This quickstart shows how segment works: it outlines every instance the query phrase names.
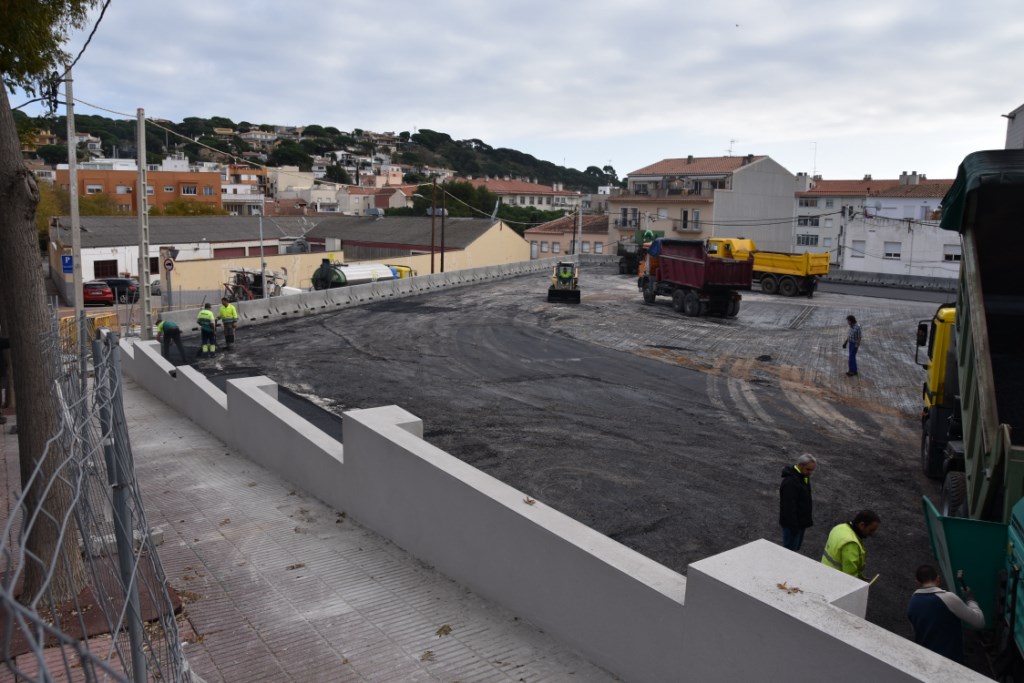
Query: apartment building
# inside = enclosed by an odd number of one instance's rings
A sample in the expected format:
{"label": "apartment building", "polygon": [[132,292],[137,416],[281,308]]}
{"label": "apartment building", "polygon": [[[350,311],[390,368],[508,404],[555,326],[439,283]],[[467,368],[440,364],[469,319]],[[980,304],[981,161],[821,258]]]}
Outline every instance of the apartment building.
{"label": "apartment building", "polygon": [[627,174],[627,189],[619,195],[607,197],[609,228],[616,239],[630,240],[637,229],[663,230],[667,236],[703,239],[713,236],[753,238],[763,250],[787,251],[792,240],[793,202],[795,176],[769,157],[752,155],[745,156],[693,157],[666,159]]}
{"label": "apartment building", "polygon": [[[147,171],[147,205],[163,208],[169,202],[177,200],[189,200],[222,208],[221,174],[217,172],[166,171]],[[134,170],[135,162],[131,161],[132,169],[113,170],[91,168],[85,165],[77,170],[78,193],[82,196],[104,194],[111,196],[121,211],[134,214],[138,209],[134,194],[138,184],[138,171]],[[65,167],[55,170],[55,184],[70,191],[69,170]]]}
{"label": "apartment building", "polygon": [[483,187],[498,196],[501,203],[512,206],[530,207],[546,211],[560,210],[575,211],[583,199],[580,192],[565,190],[563,185],[559,183],[549,186],[534,181],[506,178],[501,179],[495,178],[471,178],[465,179],[476,187]]}

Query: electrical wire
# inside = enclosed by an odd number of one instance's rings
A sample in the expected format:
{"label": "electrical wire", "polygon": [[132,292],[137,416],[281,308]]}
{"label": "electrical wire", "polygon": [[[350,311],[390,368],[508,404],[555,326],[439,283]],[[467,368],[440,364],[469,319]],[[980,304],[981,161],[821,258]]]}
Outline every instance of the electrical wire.
{"label": "electrical wire", "polygon": [[79,61],[83,55],[86,49],[89,45],[104,17],[105,13],[112,0],[105,0],[98,17],[84,44],[73,61],[61,75],[57,80],[63,80]]}

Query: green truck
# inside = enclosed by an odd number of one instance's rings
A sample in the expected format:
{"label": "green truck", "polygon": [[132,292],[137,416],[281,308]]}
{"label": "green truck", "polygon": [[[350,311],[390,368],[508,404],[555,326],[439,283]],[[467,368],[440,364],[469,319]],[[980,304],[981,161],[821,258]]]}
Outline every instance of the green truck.
{"label": "green truck", "polygon": [[959,232],[963,250],[957,302],[940,306],[934,317],[918,325],[917,344],[929,373],[923,387],[921,462],[926,475],[943,479],[942,501],[938,507],[926,496],[923,502],[931,545],[949,590],[962,591],[963,585],[970,585],[985,613],[992,658],[998,675],[1020,681],[1024,672],[1024,510],[1024,288],[1017,270],[1024,247],[1024,150],[1000,150],[973,153],[964,159],[955,182],[942,202],[941,228]]}

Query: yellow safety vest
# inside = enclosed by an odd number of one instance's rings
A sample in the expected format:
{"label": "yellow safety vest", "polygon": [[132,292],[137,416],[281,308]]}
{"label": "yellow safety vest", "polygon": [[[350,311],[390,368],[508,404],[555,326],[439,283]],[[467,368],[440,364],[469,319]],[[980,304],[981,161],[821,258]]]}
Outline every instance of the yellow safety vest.
{"label": "yellow safety vest", "polygon": [[[861,540],[850,523],[843,523],[834,527],[829,535],[821,562],[826,565],[863,579],[863,570],[866,563],[866,551]],[[853,566],[850,570],[844,569],[844,561],[843,557],[844,551],[852,553]],[[849,547],[851,543],[854,547]]]}
{"label": "yellow safety vest", "polygon": [[238,314],[236,308],[230,303],[221,306],[219,310],[219,317],[227,322],[233,322],[238,320]]}

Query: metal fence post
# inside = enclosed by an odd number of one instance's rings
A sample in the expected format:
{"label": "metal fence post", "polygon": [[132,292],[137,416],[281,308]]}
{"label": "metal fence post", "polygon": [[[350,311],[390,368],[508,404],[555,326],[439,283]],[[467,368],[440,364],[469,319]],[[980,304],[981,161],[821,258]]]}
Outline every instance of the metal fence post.
{"label": "metal fence post", "polygon": [[143,648],[144,638],[138,589],[134,569],[133,515],[130,507],[132,476],[132,463],[123,461],[121,455],[131,454],[125,443],[120,449],[114,446],[127,437],[114,422],[113,400],[121,400],[119,379],[120,368],[116,333],[108,333],[98,337],[93,343],[93,362],[102,433],[104,457],[113,498],[114,528],[121,580],[125,594],[127,628],[131,647],[132,675],[134,683],[145,683],[147,679],[147,663]]}

